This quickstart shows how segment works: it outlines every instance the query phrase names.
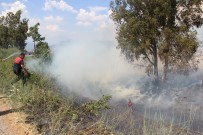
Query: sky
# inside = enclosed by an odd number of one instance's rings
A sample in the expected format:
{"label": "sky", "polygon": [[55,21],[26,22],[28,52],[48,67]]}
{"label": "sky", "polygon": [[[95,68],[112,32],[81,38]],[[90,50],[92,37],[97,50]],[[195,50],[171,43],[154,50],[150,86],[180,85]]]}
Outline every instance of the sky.
{"label": "sky", "polygon": [[[39,31],[46,39],[46,40],[50,46],[65,45],[73,42],[88,43],[101,43],[116,46],[117,43],[115,39],[116,35],[116,27],[112,20],[111,20],[109,16],[111,12],[109,5],[111,0],[16,0],[18,1],[12,0],[0,0],[0,16],[5,15],[9,12],[15,12],[20,9],[23,11],[22,18],[26,18],[29,19],[29,27],[34,25],[38,22],[40,23],[40,27]],[[26,50],[33,50],[33,44],[31,39],[28,39],[27,44]],[[199,40],[200,38],[201,40],[203,31],[199,28],[198,33]]]}
{"label": "sky", "polygon": [[[29,19],[29,27],[35,25],[38,21],[40,24],[39,32],[46,38],[46,40],[50,46],[56,45],[67,44],[71,42],[76,42],[78,41],[87,43],[88,42],[99,42],[111,44],[115,44],[115,25],[109,17],[110,12],[109,8],[109,4],[111,0],[55,0],[16,0],[18,1],[12,0],[0,0],[0,16],[4,15],[8,12],[15,12],[20,9],[23,11],[22,18],[26,18]],[[29,50],[33,49],[32,42],[30,38],[27,42],[28,43],[27,48]]]}

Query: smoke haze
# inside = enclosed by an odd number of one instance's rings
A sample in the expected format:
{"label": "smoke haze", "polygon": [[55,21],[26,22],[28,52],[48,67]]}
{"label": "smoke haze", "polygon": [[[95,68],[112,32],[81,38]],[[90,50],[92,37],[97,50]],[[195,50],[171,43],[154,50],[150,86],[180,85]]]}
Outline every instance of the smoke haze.
{"label": "smoke haze", "polygon": [[[103,94],[111,94],[113,97],[113,99],[127,99],[131,98],[135,102],[139,100],[138,95],[140,97],[145,96],[140,94],[140,91],[144,89],[147,90],[153,89],[153,87],[149,88],[151,83],[151,79],[144,74],[144,69],[139,68],[127,62],[125,58],[116,47],[115,43],[109,42],[103,43],[73,42],[63,45],[59,45],[52,48],[53,56],[53,61],[50,66],[40,67],[39,66],[38,60],[29,61],[28,65],[30,69],[35,70],[37,69],[46,71],[46,73],[53,75],[57,79],[59,84],[69,91],[74,92],[83,96],[93,99],[100,97]],[[164,94],[169,91],[175,91],[175,89],[181,89],[189,87],[197,84],[201,84],[201,77],[202,71],[201,69],[202,63],[200,63],[200,70],[189,75],[191,76],[175,75],[169,76],[167,83],[168,86],[163,90]],[[162,97],[157,98],[154,104],[160,103],[160,100],[165,100],[167,105],[174,104],[174,100],[171,98],[167,98],[161,94]],[[150,85],[148,88],[142,86],[146,84]],[[151,98],[149,98],[149,103],[152,103]]]}
{"label": "smoke haze", "polygon": [[[53,47],[53,56],[54,54],[52,65],[46,68],[46,72],[51,74],[56,77],[61,86],[65,86],[68,90],[76,93],[86,97],[94,99],[101,96],[103,94],[111,94],[114,99],[120,99],[138,94],[139,93],[138,89],[139,89],[137,82],[143,75],[144,77],[144,72],[139,68],[137,68],[130,64],[125,60],[124,56],[121,56],[120,50],[116,49],[116,46],[113,45],[113,43],[96,43],[75,42],[65,45],[61,45]],[[28,63],[29,67],[35,69],[38,62],[36,60]]]}

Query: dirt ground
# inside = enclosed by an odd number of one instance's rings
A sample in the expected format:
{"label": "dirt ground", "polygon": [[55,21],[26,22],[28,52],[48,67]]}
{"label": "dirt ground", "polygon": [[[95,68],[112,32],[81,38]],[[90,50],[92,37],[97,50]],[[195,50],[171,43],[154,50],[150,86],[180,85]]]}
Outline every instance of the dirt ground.
{"label": "dirt ground", "polygon": [[12,108],[10,104],[9,103],[9,99],[6,97],[2,95],[0,95],[0,135],[39,135],[33,125],[26,124],[25,121],[26,115],[21,112],[17,111],[15,110],[17,109]]}

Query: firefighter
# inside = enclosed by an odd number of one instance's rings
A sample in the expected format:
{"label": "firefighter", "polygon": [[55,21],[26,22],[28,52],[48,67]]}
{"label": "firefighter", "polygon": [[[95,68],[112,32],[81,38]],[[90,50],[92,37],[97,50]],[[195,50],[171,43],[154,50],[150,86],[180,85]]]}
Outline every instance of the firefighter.
{"label": "firefighter", "polygon": [[16,57],[13,65],[13,71],[17,77],[14,81],[11,82],[11,84],[13,84],[20,80],[21,78],[23,86],[26,84],[26,78],[31,76],[30,75],[30,74],[26,68],[25,69],[24,61],[23,61],[25,57],[25,53],[21,53],[17,58]]}

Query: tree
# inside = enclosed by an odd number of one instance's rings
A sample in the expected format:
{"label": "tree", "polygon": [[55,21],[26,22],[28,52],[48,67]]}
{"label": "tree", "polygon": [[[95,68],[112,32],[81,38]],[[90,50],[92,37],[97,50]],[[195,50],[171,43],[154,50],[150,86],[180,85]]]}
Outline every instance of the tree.
{"label": "tree", "polygon": [[5,18],[5,24],[8,28],[8,32],[9,38],[8,36],[9,41],[8,42],[10,46],[15,47],[16,40],[17,32],[16,34],[16,29],[17,29],[20,22],[20,17],[22,12],[20,10],[15,13],[15,14],[12,12],[7,13],[6,17]]}
{"label": "tree", "polygon": [[36,58],[41,58],[42,62],[50,62],[51,60],[51,54],[50,49],[47,42],[45,42],[45,37],[42,37],[40,33],[38,32],[39,28],[38,28],[40,25],[40,23],[38,23],[33,26],[29,28],[29,33],[27,34],[31,37],[32,37],[34,44],[34,54]]}
{"label": "tree", "polygon": [[51,60],[51,56],[50,49],[47,42],[38,42],[36,46],[36,49],[34,54],[36,58],[40,58],[44,61],[42,62],[50,62]]}
{"label": "tree", "polygon": [[15,45],[18,49],[23,50],[24,50],[26,45],[28,44],[26,42],[27,38],[28,24],[28,19],[23,19],[19,24],[18,28],[16,30],[16,45]]}
{"label": "tree", "polygon": [[36,42],[41,42],[45,40],[45,37],[41,37],[41,36],[38,31],[39,29],[40,23],[38,23],[33,26],[29,28],[29,31],[28,36],[31,37],[32,37],[34,44],[34,51],[36,48]]}
{"label": "tree", "polygon": [[9,38],[8,33],[8,28],[6,26],[0,25],[0,46],[1,48],[5,48],[8,49],[9,45],[10,44],[6,41],[8,41],[8,36]]}
{"label": "tree", "polygon": [[15,13],[12,12],[8,12],[6,16],[4,16],[0,17],[0,47],[5,48],[12,47],[16,47],[22,51],[23,51],[26,45],[27,34],[28,28],[28,19],[25,18],[21,20],[21,17],[22,11],[20,10]]}
{"label": "tree", "polygon": [[159,57],[161,61],[162,61],[164,65],[163,74],[163,81],[166,81],[168,71],[169,72],[173,72],[181,74],[188,75],[189,71],[196,71],[197,69],[197,67],[198,61],[196,61],[194,55],[196,52],[198,48],[199,44],[197,40],[196,33],[192,31],[188,32],[188,31],[185,25],[184,27],[179,27],[181,28],[177,31],[173,31],[169,29],[164,29],[162,33],[164,35],[160,36],[164,39],[160,40],[159,51]]}
{"label": "tree", "polygon": [[[199,42],[197,41],[196,32],[193,28],[195,27],[199,28],[203,23],[202,12],[203,14],[202,8],[201,10],[202,0],[191,0],[187,1],[183,0],[178,0],[180,1],[173,0],[171,4],[173,8],[173,14],[167,16],[167,20],[175,20],[176,23],[167,23],[164,27],[163,26],[161,39],[159,47],[159,53],[160,58],[164,64],[163,80],[165,81],[167,77],[167,73],[170,71],[175,71],[179,73],[188,74],[189,71],[197,70],[197,66],[198,62],[199,61],[195,60],[194,55],[196,52],[199,45]],[[170,18],[174,18],[175,19],[170,19]]]}
{"label": "tree", "polygon": [[[177,0],[115,0],[114,2],[112,1],[110,5],[112,12],[111,16],[117,26],[117,35],[118,47],[132,63],[135,60],[141,59],[149,63],[153,68],[154,81],[157,85],[159,81],[158,64],[159,60],[163,61],[165,68],[165,74],[167,74],[168,68],[169,65],[174,66],[178,63],[177,61],[184,63],[188,63],[188,62],[196,51],[198,44],[194,32],[190,29],[194,26],[202,26],[202,19],[200,5],[203,0],[190,0],[188,3],[183,0],[175,1]],[[191,36],[190,43],[194,43],[193,44],[190,50],[185,46],[190,46],[190,44],[185,45],[187,42],[187,38]],[[188,52],[189,55],[185,61],[182,61],[184,58],[183,52]],[[173,37],[168,37],[168,33],[172,33]],[[178,61],[177,57],[181,56]],[[181,28],[185,28],[184,30]],[[175,36],[179,35],[179,37]]]}

